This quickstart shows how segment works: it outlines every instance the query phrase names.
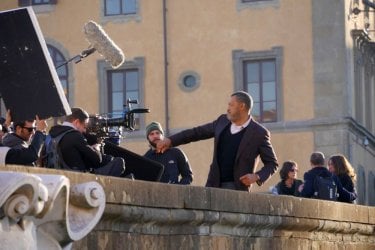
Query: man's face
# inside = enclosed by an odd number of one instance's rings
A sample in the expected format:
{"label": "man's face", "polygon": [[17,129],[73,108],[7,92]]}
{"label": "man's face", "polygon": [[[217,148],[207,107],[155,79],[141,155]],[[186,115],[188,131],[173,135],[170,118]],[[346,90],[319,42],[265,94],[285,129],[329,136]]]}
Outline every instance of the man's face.
{"label": "man's face", "polygon": [[75,123],[74,124],[78,131],[82,133],[85,133],[89,122],[89,121],[88,117],[84,122],[82,122],[77,119]]}
{"label": "man's face", "polygon": [[159,130],[154,130],[149,133],[148,138],[149,141],[152,146],[156,147],[157,142],[164,139],[164,137]]}
{"label": "man's face", "polygon": [[16,132],[17,135],[25,141],[28,142],[31,138],[32,136],[35,132],[35,121],[33,122],[26,121],[24,126],[21,127],[17,127]]}
{"label": "man's face", "polygon": [[234,122],[240,119],[242,110],[244,109],[244,103],[238,102],[237,98],[234,96],[233,95],[230,99],[229,103],[228,101],[227,113],[227,117],[230,121]]}

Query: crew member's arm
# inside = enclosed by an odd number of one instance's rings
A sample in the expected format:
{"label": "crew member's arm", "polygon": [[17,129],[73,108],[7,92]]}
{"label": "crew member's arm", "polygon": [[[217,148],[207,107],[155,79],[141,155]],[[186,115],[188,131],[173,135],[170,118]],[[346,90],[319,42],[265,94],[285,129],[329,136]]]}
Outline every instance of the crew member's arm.
{"label": "crew member's arm", "polygon": [[11,131],[8,130],[10,130],[10,126],[12,122],[11,113],[10,115],[10,110],[8,109],[6,114],[6,118],[4,124],[2,125],[2,129],[3,133],[7,133]]}
{"label": "crew member's arm", "polygon": [[190,165],[186,156],[181,150],[176,148],[177,165],[179,170],[179,174],[181,175],[181,179],[178,184],[182,184],[186,185],[191,184],[193,179],[193,174]]}
{"label": "crew member's arm", "polygon": [[102,162],[102,157],[101,152],[97,150],[88,144],[84,138],[83,135],[80,139],[79,143],[76,144],[79,152],[83,156],[85,164],[85,168],[96,168],[100,167],[100,163]]}

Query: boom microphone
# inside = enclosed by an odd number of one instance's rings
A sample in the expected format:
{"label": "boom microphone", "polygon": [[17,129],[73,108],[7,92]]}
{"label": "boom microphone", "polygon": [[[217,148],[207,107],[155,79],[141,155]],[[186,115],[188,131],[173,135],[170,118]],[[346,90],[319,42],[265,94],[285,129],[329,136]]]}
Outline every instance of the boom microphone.
{"label": "boom microphone", "polygon": [[88,52],[94,52],[93,48],[104,57],[106,61],[107,61],[111,64],[112,68],[116,68],[120,67],[123,63],[125,59],[125,57],[122,51],[108,36],[102,28],[98,24],[93,21],[90,21],[84,25],[84,33],[86,38],[92,47],[85,51],[86,55],[88,55],[87,51]]}

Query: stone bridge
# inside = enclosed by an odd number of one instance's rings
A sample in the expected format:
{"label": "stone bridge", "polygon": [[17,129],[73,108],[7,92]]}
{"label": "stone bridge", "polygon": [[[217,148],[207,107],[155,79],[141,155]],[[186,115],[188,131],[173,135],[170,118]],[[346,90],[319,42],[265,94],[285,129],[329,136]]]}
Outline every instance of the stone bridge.
{"label": "stone bridge", "polygon": [[362,249],[375,249],[375,207],[366,206],[284,196],[275,196],[271,194],[250,193],[193,186],[182,186],[139,181],[48,169],[32,168],[16,166],[2,166],[1,171],[9,171],[64,175],[74,184],[96,181],[103,186],[106,197],[106,204],[102,218],[93,230],[84,238],[73,243],[73,249],[176,249]]}

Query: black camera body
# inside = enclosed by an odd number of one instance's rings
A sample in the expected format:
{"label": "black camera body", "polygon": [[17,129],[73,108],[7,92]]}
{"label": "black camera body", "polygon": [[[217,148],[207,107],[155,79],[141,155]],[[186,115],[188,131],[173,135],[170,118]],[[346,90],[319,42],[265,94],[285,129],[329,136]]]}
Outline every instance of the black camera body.
{"label": "black camera body", "polygon": [[126,105],[124,105],[124,109],[123,113],[121,117],[113,118],[109,118],[108,114],[104,116],[100,115],[90,115],[89,119],[89,123],[87,129],[87,133],[93,135],[97,137],[98,141],[102,141],[106,139],[109,139],[117,144],[119,144],[121,136],[123,130],[131,131],[135,130],[136,122],[134,114],[141,113],[150,113],[149,109],[145,108],[141,108],[133,109],[131,108],[131,104],[138,104],[138,100],[132,100],[128,99]]}

